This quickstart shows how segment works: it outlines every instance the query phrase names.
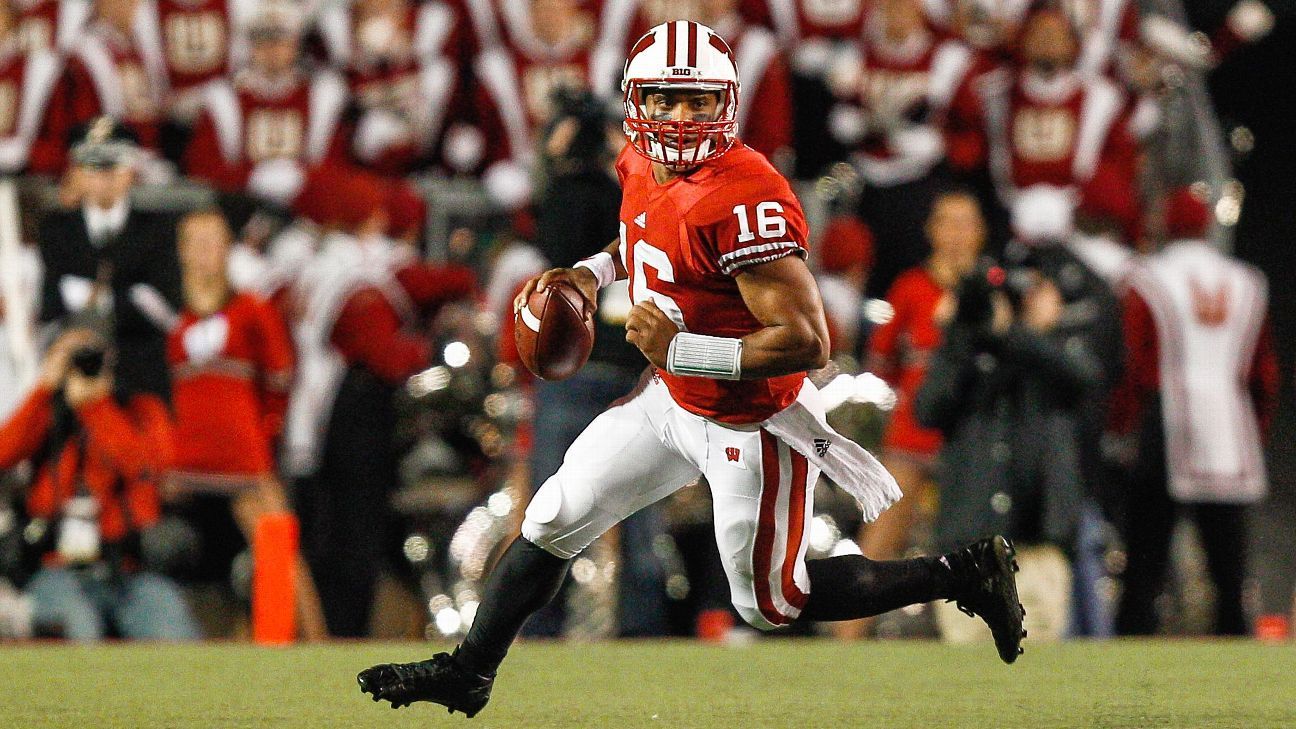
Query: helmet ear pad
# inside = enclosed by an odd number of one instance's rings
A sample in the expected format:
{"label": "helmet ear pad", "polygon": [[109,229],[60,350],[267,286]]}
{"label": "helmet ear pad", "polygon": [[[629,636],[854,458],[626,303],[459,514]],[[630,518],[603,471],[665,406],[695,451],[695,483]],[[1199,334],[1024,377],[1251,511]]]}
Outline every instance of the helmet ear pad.
{"label": "helmet ear pad", "polygon": [[[734,145],[740,87],[737,66],[728,44],[709,28],[691,21],[672,21],[655,27],[635,43],[626,63],[622,83],[626,133],[634,149],[644,157],[673,169],[689,169],[721,156]],[[646,97],[653,92],[682,92],[699,90],[717,93],[719,102],[715,117],[708,121],[653,119],[647,108]]]}

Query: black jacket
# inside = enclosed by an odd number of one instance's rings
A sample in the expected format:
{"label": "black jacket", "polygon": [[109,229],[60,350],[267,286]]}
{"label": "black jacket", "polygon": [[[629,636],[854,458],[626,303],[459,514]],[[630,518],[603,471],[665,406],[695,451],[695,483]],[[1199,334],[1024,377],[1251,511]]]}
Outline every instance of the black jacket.
{"label": "black jacket", "polygon": [[975,325],[952,323],[915,399],[917,416],[922,425],[941,429],[946,439],[940,458],[941,508],[935,531],[940,548],[945,549],[998,532],[1028,542],[1048,542],[1069,548],[1083,500],[1093,489],[1087,461],[1093,456],[1092,429],[1101,418],[1101,409],[1111,377],[1113,323],[1108,322],[1114,307],[1109,292],[1099,288],[1069,286],[1064,276],[1041,266],[1058,284],[1067,306],[1057,329],[1043,335],[1016,323],[1004,335],[994,335]]}
{"label": "black jacket", "polygon": [[[554,178],[548,186],[546,193],[537,205],[537,225],[536,244],[542,254],[555,266],[569,266],[606,248],[618,235],[621,189],[615,180],[600,168],[574,171]],[[638,349],[625,341],[624,321],[610,318],[611,307],[603,308],[608,292],[600,295],[600,306],[595,315],[595,342],[590,358],[591,362],[607,364],[634,371],[641,370],[646,363]]]}
{"label": "black jacket", "polygon": [[136,284],[147,284],[157,291],[172,311],[179,312],[182,302],[179,265],[175,246],[176,232],[175,219],[168,214],[130,210],[120,235],[100,248],[91,244],[83,211],[78,209],[51,212],[42,220],[38,237],[44,272],[40,321],[67,323],[71,314],[63,290],[70,276],[95,282],[102,263],[108,266],[112,296],[112,335],[117,354],[116,381],[119,391],[129,393],[147,391],[169,400],[169,382],[165,354],[165,332],[132,303],[130,288]]}

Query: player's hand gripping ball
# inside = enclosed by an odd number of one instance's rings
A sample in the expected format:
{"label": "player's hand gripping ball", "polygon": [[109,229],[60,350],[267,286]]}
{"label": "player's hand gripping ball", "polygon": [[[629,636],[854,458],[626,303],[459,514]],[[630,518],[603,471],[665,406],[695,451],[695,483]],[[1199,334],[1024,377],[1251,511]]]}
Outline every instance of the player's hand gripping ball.
{"label": "player's hand gripping ball", "polygon": [[561,380],[572,376],[584,365],[590,355],[594,339],[594,305],[569,277],[550,275],[557,272],[548,272],[543,276],[528,282],[515,303],[515,337],[518,353],[524,365],[535,375],[545,380]]}
{"label": "player's hand gripping ball", "polygon": [[634,305],[626,321],[626,341],[638,347],[648,360],[655,366],[661,369],[666,369],[670,342],[681,329],[649,298],[639,304]]}

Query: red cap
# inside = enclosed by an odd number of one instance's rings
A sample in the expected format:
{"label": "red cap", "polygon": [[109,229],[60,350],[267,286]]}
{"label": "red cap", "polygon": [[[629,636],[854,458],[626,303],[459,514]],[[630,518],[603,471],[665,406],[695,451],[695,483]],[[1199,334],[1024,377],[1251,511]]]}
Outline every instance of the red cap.
{"label": "red cap", "polygon": [[379,212],[388,212],[386,206],[388,195],[379,178],[349,170],[323,168],[311,171],[302,191],[296,200],[294,206],[298,213],[313,220],[322,225],[337,226],[347,230],[353,230]]}
{"label": "red cap", "polygon": [[843,215],[835,218],[830,221],[822,237],[819,256],[820,269],[828,273],[843,273],[858,265],[862,265],[866,269],[870,269],[873,264],[874,245],[872,232],[864,222],[853,216]]}
{"label": "red cap", "polygon": [[1126,243],[1132,244],[1137,241],[1141,234],[1141,213],[1136,191],[1127,182],[1117,179],[1115,175],[1100,170],[1090,182],[1083,186],[1080,199],[1076,211],[1076,216],[1105,221],[1109,221],[1121,230]]}
{"label": "red cap", "polygon": [[396,237],[417,236],[426,221],[427,210],[425,200],[411,184],[398,180],[384,180],[385,194],[385,207],[390,217],[388,233]]}
{"label": "red cap", "polygon": [[1165,219],[1166,235],[1169,240],[1201,238],[1207,234],[1211,223],[1210,208],[1202,195],[1189,186],[1175,188],[1166,199],[1165,208]]}

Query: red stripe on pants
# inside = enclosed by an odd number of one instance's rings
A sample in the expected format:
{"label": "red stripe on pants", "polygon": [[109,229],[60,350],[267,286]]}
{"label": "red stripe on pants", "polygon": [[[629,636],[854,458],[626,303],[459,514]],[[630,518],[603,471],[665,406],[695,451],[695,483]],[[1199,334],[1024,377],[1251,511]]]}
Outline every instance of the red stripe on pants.
{"label": "red stripe on pants", "polygon": [[758,609],[768,622],[774,625],[783,625],[791,622],[777,610],[773,602],[770,585],[772,562],[772,549],[776,532],[777,506],[779,487],[778,439],[762,429],[761,434],[763,480],[757,529],[753,553],[753,579]]}
{"label": "red stripe on pants", "polygon": [[790,453],[792,474],[788,514],[788,539],[782,571],[782,589],[785,600],[793,607],[799,610],[804,607],[807,597],[795,583],[795,571],[804,531],[808,469],[807,458],[794,450]]}

